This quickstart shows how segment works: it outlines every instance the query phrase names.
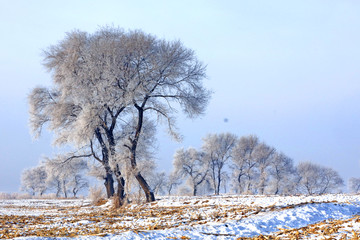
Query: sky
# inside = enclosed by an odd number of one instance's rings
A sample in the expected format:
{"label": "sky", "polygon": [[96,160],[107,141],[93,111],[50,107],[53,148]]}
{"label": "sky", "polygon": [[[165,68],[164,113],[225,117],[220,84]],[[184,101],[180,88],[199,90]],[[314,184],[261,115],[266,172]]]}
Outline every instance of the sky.
{"label": "sky", "polygon": [[181,147],[200,147],[204,136],[210,133],[232,132],[239,137],[254,134],[263,141],[294,159],[295,163],[310,161],[336,169],[346,181],[351,177],[360,177],[360,13],[360,2],[356,0],[292,0],[231,0],[217,1],[213,0],[147,1],[102,0],[52,1],[0,0],[0,152],[0,192],[19,192],[22,170],[37,165],[42,156],[53,154],[58,150],[52,146],[51,133],[45,133],[38,140],[33,139],[28,126],[28,107],[27,96],[35,86],[51,86],[51,76],[42,65],[42,51],[62,40],[67,32],[77,29],[91,33],[106,25],[120,27],[126,30],[139,29],[165,40],[180,40],[186,47],[194,50],[197,56],[207,67],[205,86],[214,92],[205,115],[195,120],[189,120],[179,113],[178,126],[184,140],[180,143],[173,142],[165,133],[159,132],[157,161],[160,170],[170,171],[174,152]]}

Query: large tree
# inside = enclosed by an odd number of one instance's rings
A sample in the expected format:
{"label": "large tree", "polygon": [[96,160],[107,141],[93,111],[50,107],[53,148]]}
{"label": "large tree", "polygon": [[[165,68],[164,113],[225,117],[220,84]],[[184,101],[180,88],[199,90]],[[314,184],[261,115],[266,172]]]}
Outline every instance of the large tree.
{"label": "large tree", "polygon": [[[48,123],[49,129],[55,133],[55,143],[61,145],[72,144],[81,151],[76,157],[92,157],[99,161],[105,170],[105,185],[109,196],[114,195],[113,176],[115,176],[118,183],[118,195],[122,201],[124,197],[125,183],[124,175],[121,171],[122,166],[111,164],[112,159],[117,159],[117,150],[120,143],[128,149],[128,159],[132,173],[144,191],[147,201],[155,200],[153,192],[138,167],[137,158],[144,125],[144,118],[157,119],[167,124],[169,132],[176,137],[174,115],[180,108],[190,117],[195,117],[203,113],[207,105],[210,93],[203,87],[202,82],[205,76],[205,67],[197,59],[193,51],[184,47],[180,41],[169,42],[144,33],[140,31],[130,31],[126,32],[118,28],[105,27],[92,34],[79,31],[69,32],[64,40],[49,48],[45,53],[45,67],[52,72],[53,84],[51,88],[35,88],[30,95],[30,121],[35,137],[39,135],[44,125]],[[123,131],[131,126],[133,131]]]}

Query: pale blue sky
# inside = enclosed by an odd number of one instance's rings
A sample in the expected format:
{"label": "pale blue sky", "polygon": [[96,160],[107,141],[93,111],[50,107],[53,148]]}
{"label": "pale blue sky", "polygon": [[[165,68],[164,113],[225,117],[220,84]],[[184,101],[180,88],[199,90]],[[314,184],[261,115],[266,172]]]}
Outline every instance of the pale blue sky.
{"label": "pale blue sky", "polygon": [[[125,29],[141,29],[146,32],[170,40],[180,39],[186,46],[194,50],[199,58],[208,66],[206,85],[213,90],[214,94],[205,116],[194,121],[179,118],[179,127],[185,141],[180,144],[170,142],[164,135],[159,136],[159,169],[170,169],[173,154],[177,147],[200,146],[202,137],[209,133],[229,131],[239,136],[255,134],[262,140],[293,158],[297,162],[306,160],[333,167],[346,179],[360,176],[360,2],[356,0],[308,0],[280,1],[254,0],[214,1],[208,0],[156,1],[98,1],[84,0],[40,1],[0,0],[0,77],[1,81],[0,96],[0,192],[18,191],[22,169],[36,165],[42,154],[50,154],[55,151],[51,146],[51,136],[45,135],[37,141],[32,141],[28,128],[27,95],[34,86],[50,84],[50,76],[41,65],[41,51],[63,39],[65,32],[75,29],[93,32],[100,26],[109,25],[119,26]],[[224,118],[230,119],[226,124]]]}

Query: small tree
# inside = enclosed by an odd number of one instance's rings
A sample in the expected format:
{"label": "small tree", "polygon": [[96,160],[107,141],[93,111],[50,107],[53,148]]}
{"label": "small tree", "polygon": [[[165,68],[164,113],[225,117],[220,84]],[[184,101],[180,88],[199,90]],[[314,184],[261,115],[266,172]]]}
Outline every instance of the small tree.
{"label": "small tree", "polygon": [[174,158],[173,164],[174,168],[174,172],[175,172],[180,176],[187,179],[187,183],[189,184],[193,191],[193,196],[196,196],[198,191],[198,187],[205,182],[208,172],[208,167],[206,162],[204,159],[204,153],[198,151],[193,148],[189,148],[188,150],[180,149],[176,151]]}
{"label": "small tree", "polygon": [[47,177],[47,174],[43,165],[39,165],[39,166],[27,169],[24,170],[21,177],[21,189],[28,192],[33,195],[37,194],[40,196],[42,196],[44,192],[48,189],[46,181]]}

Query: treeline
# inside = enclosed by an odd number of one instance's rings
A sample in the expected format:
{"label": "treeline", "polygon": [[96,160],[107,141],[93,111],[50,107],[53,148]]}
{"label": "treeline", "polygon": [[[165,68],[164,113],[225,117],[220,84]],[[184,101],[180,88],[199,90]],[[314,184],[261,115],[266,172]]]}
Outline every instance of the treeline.
{"label": "treeline", "polygon": [[89,182],[86,176],[88,169],[87,162],[81,159],[73,159],[68,161],[64,161],[58,156],[53,159],[46,158],[40,162],[38,166],[30,168],[24,170],[21,177],[21,190],[27,192],[33,196],[43,196],[44,193],[55,193],[55,197],[76,197],[79,191],[83,189],[88,189],[89,185]]}
{"label": "treeline", "polygon": [[[198,149],[193,148],[179,149],[175,152],[173,160],[173,168],[171,172],[157,172],[154,160],[150,159],[142,162],[143,167],[139,169],[149,182],[152,190],[155,194],[170,195],[196,195],[229,193],[240,194],[264,194],[279,195],[306,194],[311,195],[315,194],[336,193],[342,192],[344,188],[344,182],[336,170],[310,162],[301,162],[295,166],[293,159],[271,146],[259,140],[257,136],[253,135],[238,137],[232,133],[208,134],[203,140],[202,146]],[[37,166],[25,170],[22,175],[22,190],[26,191],[33,195],[42,195],[46,192],[53,192],[58,197],[75,197],[80,190],[89,188],[89,184],[86,176],[94,176],[101,180],[105,179],[106,174],[96,165],[90,165],[87,161],[80,159],[73,159],[64,161],[64,157],[59,156],[52,159],[46,158]],[[133,178],[127,178],[128,186],[126,190],[127,199],[133,200],[142,197],[141,188]],[[360,192],[360,178],[351,178],[349,182],[349,190],[356,193]]]}
{"label": "treeline", "polygon": [[[230,133],[222,133],[218,134],[210,134],[203,139],[203,144],[200,149],[190,148],[177,150],[174,156],[173,165],[173,170],[164,186],[167,187],[168,194],[175,193],[174,186],[177,186],[178,193],[186,193],[194,195],[211,193],[216,195],[220,193],[253,194],[316,194],[335,193],[342,192],[344,185],[344,181],[334,169],[316,164],[311,162],[301,162],[295,166],[293,159],[264,142],[260,141],[258,137],[254,135],[239,137]],[[357,192],[360,188],[360,180],[355,179],[351,179],[350,190]]]}

